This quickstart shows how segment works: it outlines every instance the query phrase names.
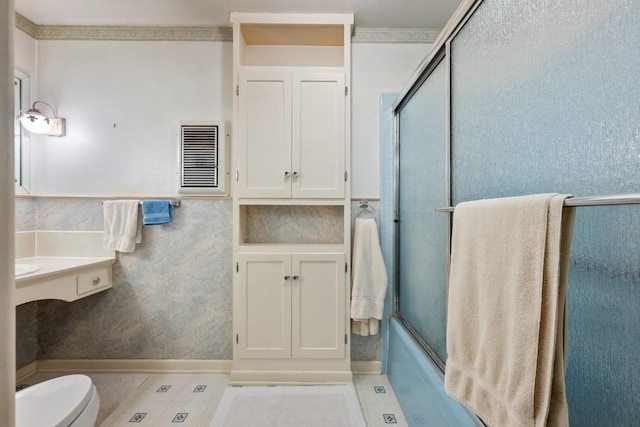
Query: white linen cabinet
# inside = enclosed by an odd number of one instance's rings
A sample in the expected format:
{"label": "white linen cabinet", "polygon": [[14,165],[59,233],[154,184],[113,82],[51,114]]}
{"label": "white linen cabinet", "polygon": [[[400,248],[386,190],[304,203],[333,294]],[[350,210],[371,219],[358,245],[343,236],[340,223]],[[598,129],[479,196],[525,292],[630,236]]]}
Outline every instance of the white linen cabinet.
{"label": "white linen cabinet", "polygon": [[350,42],[353,20],[352,14],[275,14],[231,13],[233,29],[234,124],[232,158],[232,171],[234,263],[233,296],[233,363],[230,379],[234,384],[250,384],[351,382],[349,326],[350,270]]}

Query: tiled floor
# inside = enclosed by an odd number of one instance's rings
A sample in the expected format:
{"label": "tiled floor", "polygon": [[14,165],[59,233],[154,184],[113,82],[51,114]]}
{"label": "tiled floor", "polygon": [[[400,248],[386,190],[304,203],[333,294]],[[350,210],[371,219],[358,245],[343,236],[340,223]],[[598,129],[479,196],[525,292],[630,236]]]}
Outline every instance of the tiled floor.
{"label": "tiled floor", "polygon": [[[209,427],[225,388],[228,384],[228,376],[224,374],[90,374],[101,398],[101,402],[97,425],[101,427],[142,426],[173,426],[177,424],[187,426]],[[364,417],[368,427],[391,426],[407,426],[406,421],[386,376],[382,375],[354,375],[354,383]],[[35,374],[18,384],[18,388],[37,383],[62,374]]]}
{"label": "tiled floor", "polygon": [[159,426],[180,424],[186,426],[199,426],[208,427],[215,413],[216,408],[228,383],[228,375],[218,374],[155,374],[149,376],[128,400],[120,404],[116,411],[109,416],[101,426],[112,427],[139,425]]}
{"label": "tiled floor", "polygon": [[407,423],[391,386],[386,375],[354,375],[354,383],[365,419],[368,427],[391,426],[407,426]]}

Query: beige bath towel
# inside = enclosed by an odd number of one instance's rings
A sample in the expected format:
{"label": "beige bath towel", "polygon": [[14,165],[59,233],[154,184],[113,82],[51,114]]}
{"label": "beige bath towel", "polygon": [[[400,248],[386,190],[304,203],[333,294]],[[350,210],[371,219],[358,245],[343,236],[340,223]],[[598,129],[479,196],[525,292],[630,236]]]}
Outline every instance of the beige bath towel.
{"label": "beige bath towel", "polygon": [[456,206],[453,224],[451,268],[448,303],[447,348],[448,355],[445,373],[445,389],[450,395],[473,411],[488,425],[493,427],[546,426],[568,426],[568,416],[564,379],[564,319],[566,277],[575,212],[573,208],[562,208],[566,195],[543,194],[463,203]]}

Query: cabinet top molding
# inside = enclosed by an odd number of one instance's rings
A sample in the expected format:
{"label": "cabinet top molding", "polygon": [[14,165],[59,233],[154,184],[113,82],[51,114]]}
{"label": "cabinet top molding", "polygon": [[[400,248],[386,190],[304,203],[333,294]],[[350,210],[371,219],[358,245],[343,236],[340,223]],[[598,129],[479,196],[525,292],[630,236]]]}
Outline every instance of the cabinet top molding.
{"label": "cabinet top molding", "polygon": [[231,12],[230,17],[231,23],[236,23],[276,24],[295,24],[318,25],[353,25],[354,21],[354,14],[317,14],[295,13],[257,13]]}
{"label": "cabinet top molding", "polygon": [[[286,46],[296,46],[336,48],[343,49],[341,53],[338,49],[328,50],[319,54],[317,48],[314,54],[325,55],[324,62],[310,62],[306,61],[304,65],[326,65],[326,52],[334,57],[329,61],[333,66],[337,58],[342,66],[350,62],[350,53],[348,47],[352,41],[354,14],[315,14],[293,13],[253,13],[231,12],[230,19],[233,25],[234,57],[240,65],[258,65],[266,61],[271,65],[277,65],[268,59],[275,53],[266,49],[251,50],[259,46],[279,47]],[[300,52],[294,52],[295,49],[289,49],[291,55],[287,65],[291,65],[291,58],[299,56]]]}

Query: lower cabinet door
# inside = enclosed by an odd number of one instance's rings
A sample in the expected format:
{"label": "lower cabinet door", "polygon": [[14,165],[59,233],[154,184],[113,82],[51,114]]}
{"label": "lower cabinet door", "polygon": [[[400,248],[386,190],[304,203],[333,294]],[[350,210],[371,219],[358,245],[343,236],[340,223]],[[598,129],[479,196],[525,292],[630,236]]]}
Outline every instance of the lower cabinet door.
{"label": "lower cabinet door", "polygon": [[345,354],[345,337],[346,293],[345,282],[346,278],[344,253],[324,253],[320,254],[292,254],[292,331],[292,358],[343,358]]}
{"label": "lower cabinet door", "polygon": [[242,358],[290,358],[291,351],[291,254],[239,254],[239,300],[236,306],[238,310],[237,348],[238,356]]}
{"label": "lower cabinet door", "polygon": [[237,353],[240,358],[313,358],[320,359],[345,357],[346,288],[345,253],[324,253],[306,254],[239,254],[239,300],[236,305],[238,312]]}

